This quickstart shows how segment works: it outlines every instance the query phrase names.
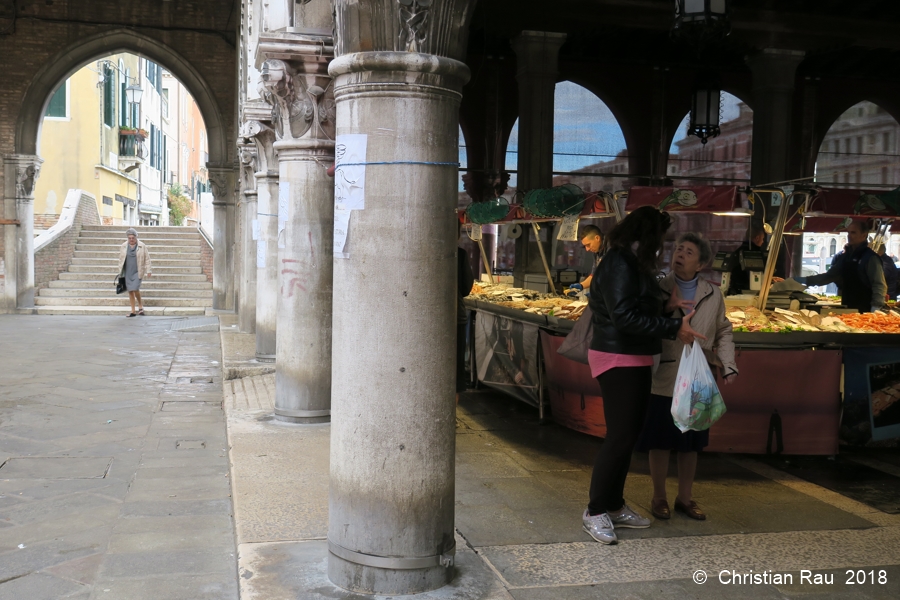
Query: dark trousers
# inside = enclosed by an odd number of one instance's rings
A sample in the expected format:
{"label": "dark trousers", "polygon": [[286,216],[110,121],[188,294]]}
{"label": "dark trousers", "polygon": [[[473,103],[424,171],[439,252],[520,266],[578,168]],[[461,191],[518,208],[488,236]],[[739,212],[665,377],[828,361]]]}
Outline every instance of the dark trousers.
{"label": "dark trousers", "polygon": [[632,453],[642,429],[651,393],[652,381],[652,367],[615,367],[603,373],[597,378],[601,387],[607,430],[607,434],[596,461],[590,487],[590,501],[588,508],[590,515],[619,510],[624,504],[623,490],[630,465]]}

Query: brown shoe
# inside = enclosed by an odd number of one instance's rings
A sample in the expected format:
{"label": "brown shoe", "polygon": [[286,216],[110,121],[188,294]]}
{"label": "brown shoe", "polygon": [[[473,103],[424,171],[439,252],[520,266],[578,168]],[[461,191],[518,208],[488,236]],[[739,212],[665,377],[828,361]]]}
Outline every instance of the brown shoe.
{"label": "brown shoe", "polygon": [[691,500],[689,504],[686,505],[676,498],[674,506],[676,511],[682,512],[690,518],[701,521],[706,520],[706,514],[700,509],[695,501]]}
{"label": "brown shoe", "polygon": [[658,519],[666,520],[670,519],[671,515],[670,509],[666,499],[659,500],[653,499],[651,502],[651,514]]}

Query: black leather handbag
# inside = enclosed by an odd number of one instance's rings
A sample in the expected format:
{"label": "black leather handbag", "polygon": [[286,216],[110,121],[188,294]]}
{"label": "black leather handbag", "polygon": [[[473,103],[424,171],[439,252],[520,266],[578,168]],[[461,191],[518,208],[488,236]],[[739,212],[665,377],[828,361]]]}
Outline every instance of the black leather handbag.
{"label": "black leather handbag", "polygon": [[116,283],[116,294],[120,294],[126,291],[126,283],[124,275],[120,274],[117,278]]}

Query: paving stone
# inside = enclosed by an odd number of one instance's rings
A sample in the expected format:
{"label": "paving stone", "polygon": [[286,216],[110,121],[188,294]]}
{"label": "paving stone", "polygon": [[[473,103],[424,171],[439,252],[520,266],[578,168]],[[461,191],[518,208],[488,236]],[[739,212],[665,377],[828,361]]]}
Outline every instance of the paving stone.
{"label": "paving stone", "polygon": [[130,579],[101,579],[96,582],[91,599],[96,600],[112,598],[134,600],[211,600],[236,599],[238,595],[238,585],[235,576],[223,577],[221,573],[209,573],[200,575],[182,575],[149,577]]}
{"label": "paving stone", "polygon": [[18,600],[27,598],[29,600],[56,600],[71,599],[77,595],[89,592],[82,584],[44,573],[32,573],[25,576],[0,584],[0,599]]}

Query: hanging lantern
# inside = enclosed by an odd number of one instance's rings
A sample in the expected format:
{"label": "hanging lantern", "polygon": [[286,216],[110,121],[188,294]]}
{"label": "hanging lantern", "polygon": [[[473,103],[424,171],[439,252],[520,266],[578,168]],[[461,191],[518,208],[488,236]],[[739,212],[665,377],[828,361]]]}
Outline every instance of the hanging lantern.
{"label": "hanging lantern", "polygon": [[701,45],[707,42],[724,38],[730,33],[730,23],[728,17],[728,0],[676,0],[675,22],[672,32],[673,36],[684,37]]}
{"label": "hanging lantern", "polygon": [[721,91],[717,85],[706,84],[698,86],[693,93],[688,134],[699,137],[702,144],[706,144],[709,138],[717,137],[720,133],[721,99]]}

